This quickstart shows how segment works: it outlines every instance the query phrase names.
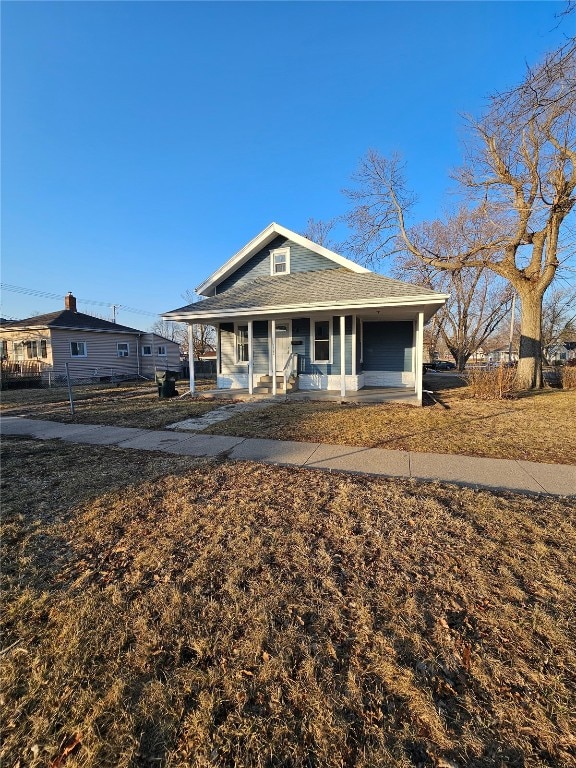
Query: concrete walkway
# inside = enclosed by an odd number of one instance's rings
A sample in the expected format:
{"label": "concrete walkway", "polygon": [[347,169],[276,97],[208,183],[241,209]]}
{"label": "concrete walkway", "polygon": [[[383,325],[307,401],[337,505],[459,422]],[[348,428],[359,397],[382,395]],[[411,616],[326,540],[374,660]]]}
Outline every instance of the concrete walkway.
{"label": "concrete walkway", "polygon": [[73,443],[116,446],[129,449],[156,451],[193,456],[223,456],[232,460],[250,460],[276,464],[417,480],[447,482],[471,487],[529,493],[576,497],[576,466],[544,464],[520,460],[496,459],[355,447],[306,442],[296,442],[185,433],[166,430],[146,430],[133,428],[61,423],[17,417],[5,417],[0,420],[1,435],[25,436],[37,439],[60,439]]}
{"label": "concrete walkway", "polygon": [[201,431],[214,424],[231,418],[237,414],[252,410],[259,410],[276,404],[275,400],[269,399],[264,400],[237,402],[224,405],[207,412],[202,416],[183,420],[166,426],[166,429],[181,431]]}

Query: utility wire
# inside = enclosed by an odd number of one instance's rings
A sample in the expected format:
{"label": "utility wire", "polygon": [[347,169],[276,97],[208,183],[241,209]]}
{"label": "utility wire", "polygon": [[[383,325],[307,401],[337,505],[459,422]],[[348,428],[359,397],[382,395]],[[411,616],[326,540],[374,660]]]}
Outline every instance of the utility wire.
{"label": "utility wire", "polygon": [[[4,283],[0,283],[0,288],[4,290],[27,295],[51,299],[63,299],[61,295],[24,287],[16,286]],[[160,313],[156,313],[137,309],[111,302],[100,301],[78,298],[77,301],[81,303],[106,307],[114,307],[130,313],[144,315],[154,317],[158,317]]]}

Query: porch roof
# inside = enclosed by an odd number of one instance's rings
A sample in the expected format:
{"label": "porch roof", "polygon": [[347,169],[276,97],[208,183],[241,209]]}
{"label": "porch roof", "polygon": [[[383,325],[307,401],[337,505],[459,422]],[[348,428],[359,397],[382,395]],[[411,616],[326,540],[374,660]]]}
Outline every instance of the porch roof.
{"label": "porch roof", "polygon": [[195,322],[203,322],[238,317],[261,317],[283,313],[301,314],[307,312],[333,311],[337,314],[347,310],[371,309],[381,307],[418,306],[428,320],[445,302],[449,295],[437,293],[429,289],[389,278],[372,272],[355,273],[343,268],[258,277],[234,286],[223,293],[163,314],[165,319]]}

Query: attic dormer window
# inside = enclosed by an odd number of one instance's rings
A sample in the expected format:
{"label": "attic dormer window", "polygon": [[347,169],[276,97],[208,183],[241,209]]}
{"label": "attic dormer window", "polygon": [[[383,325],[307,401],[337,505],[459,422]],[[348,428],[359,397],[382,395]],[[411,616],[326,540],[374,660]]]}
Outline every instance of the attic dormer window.
{"label": "attic dormer window", "polygon": [[282,274],[288,274],[290,271],[290,249],[289,247],[273,249],[270,253],[271,257],[271,275]]}

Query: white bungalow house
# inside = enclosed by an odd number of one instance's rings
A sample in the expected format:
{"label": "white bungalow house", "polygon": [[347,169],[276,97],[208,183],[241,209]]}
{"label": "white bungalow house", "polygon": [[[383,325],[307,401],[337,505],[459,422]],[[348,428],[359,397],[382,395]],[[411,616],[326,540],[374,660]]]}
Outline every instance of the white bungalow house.
{"label": "white bungalow house", "polygon": [[[217,339],[217,388],[223,390],[244,390],[249,394],[264,392],[285,396],[290,389],[334,392],[343,397],[348,393],[371,387],[403,388],[414,393],[419,402],[422,396],[423,326],[446,301],[447,295],[379,275],[336,253],[273,222],[195,289],[204,300],[165,313],[163,319],[189,323],[191,334],[193,323],[214,325]],[[192,369],[190,387],[194,392],[194,373]]]}

